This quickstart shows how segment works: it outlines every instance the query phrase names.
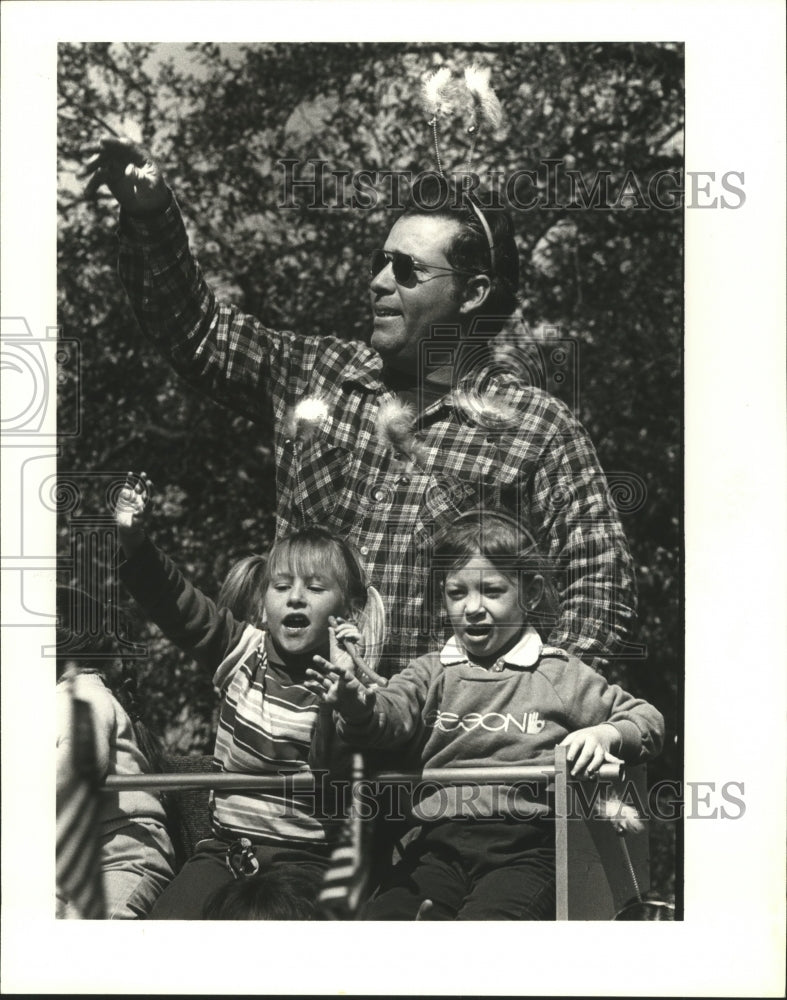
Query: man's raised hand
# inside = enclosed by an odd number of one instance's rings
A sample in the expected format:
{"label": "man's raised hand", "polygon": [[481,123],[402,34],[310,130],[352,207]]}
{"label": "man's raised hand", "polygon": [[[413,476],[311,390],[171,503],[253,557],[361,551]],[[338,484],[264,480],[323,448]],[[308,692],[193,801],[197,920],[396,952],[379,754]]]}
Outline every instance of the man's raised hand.
{"label": "man's raised hand", "polygon": [[93,198],[102,185],[106,185],[121,206],[130,213],[140,215],[162,211],[169,203],[171,195],[161,173],[145,149],[130,139],[115,137],[101,138],[98,146],[89,147],[85,152],[90,158],[83,168],[81,176],[89,178],[84,191],[85,200]]}

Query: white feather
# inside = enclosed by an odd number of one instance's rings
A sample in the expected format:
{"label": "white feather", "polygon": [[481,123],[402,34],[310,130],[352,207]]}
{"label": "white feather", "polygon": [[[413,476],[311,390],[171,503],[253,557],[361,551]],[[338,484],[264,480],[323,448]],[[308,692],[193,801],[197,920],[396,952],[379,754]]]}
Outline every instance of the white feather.
{"label": "white feather", "polygon": [[415,422],[415,414],[412,406],[397,399],[383,401],[379,406],[376,423],[378,437],[392,446],[396,450],[400,450],[411,436]]}
{"label": "white feather", "polygon": [[452,102],[450,91],[448,85],[451,78],[451,73],[448,67],[443,66],[437,70],[424,81],[422,90],[425,109],[429,116],[437,116],[450,110]]}
{"label": "white feather", "polygon": [[454,402],[474,423],[486,429],[493,430],[502,430],[515,425],[519,417],[519,413],[516,407],[501,397],[487,393],[463,390],[457,390],[454,394]]}
{"label": "white feather", "polygon": [[425,447],[414,438],[413,431],[415,424],[415,412],[412,406],[397,399],[383,401],[379,406],[376,422],[376,432],[379,439],[396,453],[404,453],[412,463],[422,464],[426,456]]}
{"label": "white feather", "polygon": [[488,122],[493,128],[497,128],[502,121],[502,107],[490,83],[491,68],[474,65],[465,69],[465,83],[472,96],[478,118],[479,125],[484,121]]}
{"label": "white feather", "polygon": [[314,397],[306,397],[295,406],[295,418],[297,423],[311,424],[313,425],[326,419],[328,415],[328,407],[324,400]]}
{"label": "white feather", "polygon": [[306,441],[318,426],[327,420],[329,413],[328,405],[325,401],[317,397],[306,396],[294,408],[287,423],[287,436]]}
{"label": "white feather", "polygon": [[636,809],[632,806],[623,802],[618,796],[613,793],[598,802],[598,806],[601,816],[611,822],[618,833],[628,832],[639,833],[644,829],[642,821]]}

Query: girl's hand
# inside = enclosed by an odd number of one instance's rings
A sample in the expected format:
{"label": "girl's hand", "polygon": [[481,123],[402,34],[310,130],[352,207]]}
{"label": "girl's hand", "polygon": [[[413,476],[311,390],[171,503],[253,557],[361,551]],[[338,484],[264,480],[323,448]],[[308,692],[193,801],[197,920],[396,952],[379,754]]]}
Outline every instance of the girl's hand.
{"label": "girl's hand", "polygon": [[[347,669],[354,673],[354,662],[339,633],[349,636],[359,635],[353,624],[330,616],[328,620],[329,624],[329,661],[340,669]],[[338,629],[336,624],[341,622],[342,626]]]}
{"label": "girl's hand", "polygon": [[371,715],[376,699],[376,686],[365,687],[355,675],[352,664],[342,665],[334,663],[316,654],[313,658],[315,666],[306,672],[305,686],[320,697],[324,703],[332,705],[344,719],[350,722],[361,722]]}
{"label": "girl's hand", "polygon": [[354,668],[355,675],[368,687],[372,686],[383,687],[387,686],[387,680],[371,669],[364,661],[359,646],[362,638],[360,632],[355,624],[339,617],[332,616],[328,619],[330,628],[331,644],[331,659],[336,662],[334,655],[334,643],[344,662],[351,662]]}
{"label": "girl's hand", "polygon": [[612,754],[612,747],[620,744],[620,734],[614,726],[607,722],[596,726],[584,728],[567,735],[559,745],[567,747],[567,760],[571,767],[571,777],[593,777],[604,762],[619,763],[619,759]]}
{"label": "girl's hand", "polygon": [[361,635],[356,625],[352,622],[339,617],[330,616],[329,622],[336,639],[341,646],[348,642],[359,643],[361,639]]}
{"label": "girl's hand", "polygon": [[144,471],[138,475],[129,472],[115,504],[115,516],[120,542],[127,555],[131,555],[145,538],[145,530],[153,488],[153,483]]}

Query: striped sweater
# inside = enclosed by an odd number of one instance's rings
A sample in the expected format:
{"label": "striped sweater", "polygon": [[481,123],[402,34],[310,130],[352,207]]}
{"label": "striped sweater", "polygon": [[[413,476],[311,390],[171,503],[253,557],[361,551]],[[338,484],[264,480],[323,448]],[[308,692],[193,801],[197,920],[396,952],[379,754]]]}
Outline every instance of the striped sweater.
{"label": "striped sweater", "polygon": [[[120,568],[121,580],[135,599],[169,639],[213,672],[213,684],[222,698],[214,755],[215,762],[222,771],[251,774],[307,772],[310,749],[319,712],[319,700],[303,685],[303,675],[293,675],[284,664],[274,661],[265,630],[235,620],[227,609],[221,609],[184,578],[172,561],[147,540]],[[228,841],[242,835],[257,843],[288,843],[322,845],[329,839],[337,820],[319,815],[319,804],[311,794],[227,790],[214,792],[211,797],[211,818],[215,836]]]}

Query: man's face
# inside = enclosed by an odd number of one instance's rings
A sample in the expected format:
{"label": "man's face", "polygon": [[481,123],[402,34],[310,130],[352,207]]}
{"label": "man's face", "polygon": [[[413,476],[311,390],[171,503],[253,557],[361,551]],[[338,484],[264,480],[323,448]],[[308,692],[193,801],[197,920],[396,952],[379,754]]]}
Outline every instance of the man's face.
{"label": "man's face", "polygon": [[[402,370],[414,371],[420,342],[428,337],[433,325],[459,324],[464,276],[446,271],[434,271],[427,268],[417,270],[413,278],[405,284],[396,283],[390,262],[371,280],[370,291],[374,320],[371,344],[389,366]],[[417,262],[450,267],[445,253],[460,230],[459,223],[447,218],[422,215],[402,217],[394,224],[384,245],[385,250],[407,253]]]}

